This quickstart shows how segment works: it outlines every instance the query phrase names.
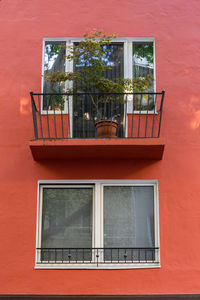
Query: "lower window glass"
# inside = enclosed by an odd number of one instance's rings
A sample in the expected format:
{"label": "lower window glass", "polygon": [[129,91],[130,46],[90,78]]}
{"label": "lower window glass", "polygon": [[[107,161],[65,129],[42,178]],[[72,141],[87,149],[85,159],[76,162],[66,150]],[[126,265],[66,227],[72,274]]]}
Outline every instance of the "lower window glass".
{"label": "lower window glass", "polygon": [[[154,250],[148,250],[146,249],[154,247],[154,191],[152,186],[141,187],[137,186],[132,187],[130,186],[110,186],[104,187],[104,247],[109,249],[104,252],[105,260],[125,260],[129,261],[136,260],[141,260],[154,259]],[[118,249],[122,247],[125,249]]]}
{"label": "lower window glass", "polygon": [[[45,261],[60,261],[91,260],[92,234],[92,217],[93,195],[93,188],[45,188],[43,191],[43,200],[42,223],[42,236],[41,247],[42,245],[41,259]],[[81,248],[85,248],[84,253]]]}

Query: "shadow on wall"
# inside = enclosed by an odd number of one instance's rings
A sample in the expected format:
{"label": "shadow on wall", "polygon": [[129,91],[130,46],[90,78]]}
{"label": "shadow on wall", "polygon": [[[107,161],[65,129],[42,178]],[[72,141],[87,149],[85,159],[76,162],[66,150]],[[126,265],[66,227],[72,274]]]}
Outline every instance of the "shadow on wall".
{"label": "shadow on wall", "polygon": [[53,160],[35,162],[36,166],[40,168],[40,178],[41,176],[45,179],[129,179],[152,178],[152,172],[155,168],[157,171],[156,175],[158,175],[158,165],[162,162],[155,160],[132,160],[128,159],[120,160],[101,160],[79,159],[81,160],[51,161]]}

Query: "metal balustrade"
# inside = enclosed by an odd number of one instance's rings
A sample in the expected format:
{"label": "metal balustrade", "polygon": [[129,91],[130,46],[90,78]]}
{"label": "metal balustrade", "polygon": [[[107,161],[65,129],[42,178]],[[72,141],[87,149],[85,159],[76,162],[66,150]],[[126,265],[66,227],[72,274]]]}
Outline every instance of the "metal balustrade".
{"label": "metal balustrade", "polygon": [[[34,139],[71,139],[80,138],[84,139],[91,138],[95,139],[98,138],[160,138],[163,107],[165,91],[158,93],[103,93],[83,93],[71,94],[67,93],[51,94],[43,94],[30,92],[31,98],[34,129]],[[98,129],[101,121],[101,133]]]}
{"label": "metal balustrade", "polygon": [[37,264],[86,264],[93,265],[97,266],[105,264],[140,264],[159,263],[158,259],[159,255],[159,248],[155,247],[141,248],[119,248],[113,247],[115,248],[37,248]]}

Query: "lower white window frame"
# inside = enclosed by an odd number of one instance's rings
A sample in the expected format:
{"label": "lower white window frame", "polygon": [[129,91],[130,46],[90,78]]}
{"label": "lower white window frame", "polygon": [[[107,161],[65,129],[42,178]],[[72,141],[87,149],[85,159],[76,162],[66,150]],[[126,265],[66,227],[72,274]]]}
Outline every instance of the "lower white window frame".
{"label": "lower white window frame", "polygon": [[[38,180],[38,187],[37,211],[36,244],[35,269],[125,269],[160,268],[160,249],[159,226],[159,210],[158,187],[158,180]],[[155,261],[151,262],[128,263],[110,263],[108,264],[104,263],[99,265],[88,263],[73,263],[73,262],[65,264],[64,263],[60,264],[48,262],[44,263],[39,262],[40,260],[40,255],[37,250],[37,248],[41,248],[42,215],[42,192],[43,188],[60,188],[71,187],[84,188],[93,187],[93,215],[92,238],[92,248],[103,248],[103,190],[104,186],[154,186],[154,233],[155,243],[154,247],[159,249],[155,253]],[[100,260],[102,254],[100,253]]]}

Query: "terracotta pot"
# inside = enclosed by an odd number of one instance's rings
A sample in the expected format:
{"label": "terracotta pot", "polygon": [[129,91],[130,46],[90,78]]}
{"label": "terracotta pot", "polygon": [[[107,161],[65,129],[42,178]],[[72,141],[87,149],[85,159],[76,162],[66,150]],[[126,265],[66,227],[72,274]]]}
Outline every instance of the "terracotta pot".
{"label": "terracotta pot", "polygon": [[[112,122],[108,120],[101,120],[103,121],[98,121],[95,125],[95,126],[97,129],[98,137],[102,138],[107,137],[117,137],[116,133],[117,133],[118,122],[116,121],[112,121]],[[112,127],[111,129],[111,125],[112,123]]]}

